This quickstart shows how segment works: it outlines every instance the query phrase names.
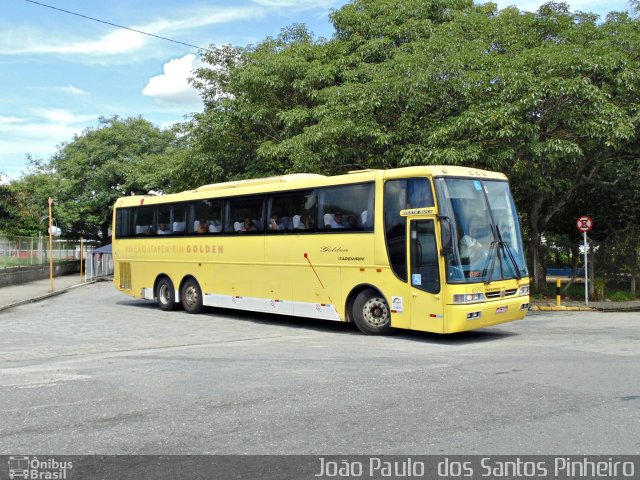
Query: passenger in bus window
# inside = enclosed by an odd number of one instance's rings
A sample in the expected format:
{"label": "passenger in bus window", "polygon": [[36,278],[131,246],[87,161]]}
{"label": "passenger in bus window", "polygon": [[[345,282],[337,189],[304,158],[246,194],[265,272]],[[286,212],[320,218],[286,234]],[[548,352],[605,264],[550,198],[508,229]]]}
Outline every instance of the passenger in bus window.
{"label": "passenger in bus window", "polygon": [[487,235],[485,227],[481,219],[477,218],[472,218],[469,222],[468,230],[460,241],[460,254],[462,259],[468,259],[467,261],[472,264],[484,259],[487,253],[490,242],[489,236]]}
{"label": "passenger in bus window", "polygon": [[251,231],[256,231],[257,229],[256,224],[249,218],[245,218],[242,228],[243,233],[244,232]]}
{"label": "passenger in bus window", "polygon": [[337,229],[345,228],[345,225],[343,223],[343,215],[340,211],[336,211],[333,215],[325,216],[325,228],[330,228],[334,229],[339,228]]}
{"label": "passenger in bus window", "polygon": [[198,234],[202,234],[207,233],[208,229],[208,225],[206,221],[203,219],[202,218],[199,222],[199,223],[198,227],[196,231]]}
{"label": "passenger in bus window", "polygon": [[285,228],[284,224],[280,221],[278,215],[273,215],[270,217],[269,226],[269,230],[272,231],[284,230]]}
{"label": "passenger in bus window", "polygon": [[168,229],[165,223],[160,223],[159,222],[157,234],[162,235],[171,234],[171,230]]}
{"label": "passenger in bus window", "polygon": [[219,220],[214,219],[209,226],[209,232],[213,233],[217,233],[222,232],[222,225]]}
{"label": "passenger in bus window", "polygon": [[294,216],[294,228],[297,229],[302,229],[307,230],[311,229],[311,219],[309,215],[308,214],[304,214],[302,215],[298,215]]}
{"label": "passenger in bus window", "polygon": [[358,226],[357,223],[357,219],[356,215],[352,214],[350,215],[348,215],[346,219],[346,223],[345,227],[351,228],[355,228]]}

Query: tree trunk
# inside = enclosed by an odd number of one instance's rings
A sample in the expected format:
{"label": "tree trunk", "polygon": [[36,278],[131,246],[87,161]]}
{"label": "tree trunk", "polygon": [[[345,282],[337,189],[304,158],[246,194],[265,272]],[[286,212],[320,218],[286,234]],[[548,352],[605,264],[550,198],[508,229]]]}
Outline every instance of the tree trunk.
{"label": "tree trunk", "polygon": [[528,244],[530,256],[530,263],[532,270],[531,275],[533,291],[544,294],[547,294],[546,273],[544,267],[540,242],[541,236],[536,230],[535,228],[532,228],[532,234]]}
{"label": "tree trunk", "polygon": [[105,244],[111,243],[111,239],[109,236],[109,229],[110,223],[108,222],[104,222],[106,223],[101,224],[100,228],[101,236],[100,240],[102,245],[107,245]]}
{"label": "tree trunk", "polygon": [[538,293],[547,294],[546,271],[544,267],[542,250],[541,245],[542,231],[539,224],[540,216],[540,209],[542,205],[542,199],[540,198],[533,202],[529,215],[530,220],[531,236],[528,241],[529,261],[532,270],[530,275],[532,280],[532,288],[534,292]]}

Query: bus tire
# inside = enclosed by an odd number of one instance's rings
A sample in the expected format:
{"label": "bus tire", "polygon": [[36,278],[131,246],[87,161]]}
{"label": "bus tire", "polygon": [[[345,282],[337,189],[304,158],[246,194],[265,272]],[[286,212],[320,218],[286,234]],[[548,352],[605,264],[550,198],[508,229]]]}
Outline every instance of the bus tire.
{"label": "bus tire", "polygon": [[388,304],[384,297],[372,289],[366,289],[359,293],[354,302],[352,313],[355,324],[362,333],[370,335],[383,335],[391,333],[391,312]]}
{"label": "bus tire", "polygon": [[156,287],[156,297],[158,306],[164,311],[172,311],[176,309],[177,305],[175,299],[175,290],[172,281],[167,277],[163,277],[158,283]]}
{"label": "bus tire", "polygon": [[182,287],[181,294],[182,305],[187,313],[194,314],[200,313],[203,309],[203,301],[201,288],[196,280],[192,278],[188,278],[184,283]]}

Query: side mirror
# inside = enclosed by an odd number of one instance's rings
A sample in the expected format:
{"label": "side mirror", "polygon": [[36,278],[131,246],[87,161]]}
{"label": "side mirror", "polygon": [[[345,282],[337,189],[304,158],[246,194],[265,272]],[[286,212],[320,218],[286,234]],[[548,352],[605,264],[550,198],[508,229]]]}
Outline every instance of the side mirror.
{"label": "side mirror", "polygon": [[[453,240],[453,226],[451,220],[448,216],[438,215],[438,219],[441,221],[442,227],[441,229],[442,233],[442,248],[440,252],[441,256],[446,256],[450,255],[453,251],[452,238]],[[444,229],[444,223],[448,224],[448,228]]]}

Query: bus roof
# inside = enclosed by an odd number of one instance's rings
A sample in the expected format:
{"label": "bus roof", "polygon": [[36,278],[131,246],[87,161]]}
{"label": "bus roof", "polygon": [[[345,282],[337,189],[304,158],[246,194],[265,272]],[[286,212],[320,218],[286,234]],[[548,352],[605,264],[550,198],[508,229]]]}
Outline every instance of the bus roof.
{"label": "bus roof", "polygon": [[506,176],[501,173],[467,167],[453,166],[414,166],[393,169],[381,170],[371,169],[352,171],[346,174],[334,176],[330,176],[308,173],[301,173],[234,181],[205,185],[195,189],[173,194],[161,195],[137,195],[119,198],[116,203],[116,207],[133,206],[170,202],[177,202],[216,197],[284,191],[295,189],[314,188],[321,186],[330,186],[362,182],[373,181],[379,175],[385,179],[426,176],[431,177],[451,176],[456,177],[506,180]]}

